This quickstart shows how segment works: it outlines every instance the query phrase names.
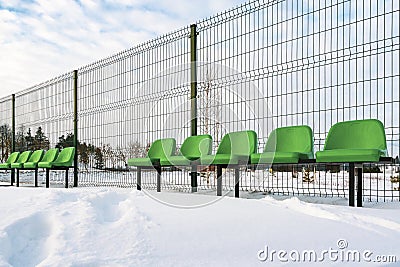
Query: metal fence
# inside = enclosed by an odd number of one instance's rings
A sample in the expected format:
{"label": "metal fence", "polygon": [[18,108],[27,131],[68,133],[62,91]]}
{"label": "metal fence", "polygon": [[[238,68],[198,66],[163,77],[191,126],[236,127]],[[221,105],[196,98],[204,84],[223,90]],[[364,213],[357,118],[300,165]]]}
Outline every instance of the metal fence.
{"label": "metal fence", "polygon": [[[400,125],[399,121],[400,91],[400,3],[395,0],[326,0],[262,0],[247,3],[89,65],[77,70],[77,77],[71,72],[6,98],[0,99],[1,147],[2,161],[6,158],[12,149],[12,120],[15,119],[15,150],[72,146],[77,140],[78,160],[78,181],[80,186],[111,186],[136,187],[136,173],[127,171],[127,158],[144,156],[152,140],[175,136],[178,146],[190,135],[208,133],[212,135],[214,151],[224,133],[245,129],[256,130],[259,140],[259,150],[263,149],[269,133],[276,127],[306,124],[314,130],[315,151],[321,150],[330,127],[336,122],[355,119],[374,118],[381,120],[385,126],[389,155],[396,158],[400,153]],[[344,197],[347,193],[347,170],[345,165],[321,168],[307,165],[294,168],[255,171],[241,169],[241,189],[248,191]],[[368,200],[400,200],[399,179],[399,163],[391,165],[363,166],[368,173],[364,175],[364,198]],[[162,189],[190,191],[189,170],[173,170],[163,172]],[[199,190],[214,190],[216,181],[213,169],[198,176]],[[156,188],[156,173],[144,172],[142,184],[143,188]],[[224,174],[225,190],[233,190],[233,175],[227,170]],[[74,130],[74,104],[77,108],[78,127]],[[63,183],[56,172],[51,177],[52,182]],[[12,117],[12,99],[15,99],[15,113]],[[74,102],[74,81],[76,85],[77,98]],[[31,173],[25,173],[26,180],[30,181]]]}

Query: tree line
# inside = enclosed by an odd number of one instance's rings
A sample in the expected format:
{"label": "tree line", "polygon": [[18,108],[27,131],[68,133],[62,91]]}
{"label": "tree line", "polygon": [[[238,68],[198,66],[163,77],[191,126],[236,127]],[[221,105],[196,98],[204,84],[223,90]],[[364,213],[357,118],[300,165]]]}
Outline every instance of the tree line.
{"label": "tree line", "polygon": [[[144,147],[139,141],[132,142],[125,148],[118,147],[114,148],[109,144],[102,144],[98,146],[85,142],[78,142],[77,147],[78,157],[78,161],[80,164],[80,168],[87,171],[89,168],[93,168],[101,170],[119,170],[127,168],[127,159],[135,157],[144,157],[151,144],[147,143]],[[26,129],[24,126],[20,126],[15,136],[15,150],[20,152],[28,150],[35,150],[42,149],[47,150],[51,148],[51,145],[49,139],[40,126],[33,132],[31,128]],[[12,150],[12,134],[11,127],[7,124],[0,125],[0,152],[1,162],[6,161]],[[61,149],[74,146],[74,137],[73,133],[67,133],[67,134],[59,136],[55,148]]]}

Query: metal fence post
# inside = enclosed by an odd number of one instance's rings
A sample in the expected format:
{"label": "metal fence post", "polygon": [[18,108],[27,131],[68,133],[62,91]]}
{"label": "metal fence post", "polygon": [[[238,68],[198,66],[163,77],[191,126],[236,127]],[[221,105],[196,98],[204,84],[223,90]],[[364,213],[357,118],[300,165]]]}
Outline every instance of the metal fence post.
{"label": "metal fence post", "polygon": [[74,145],[75,149],[74,164],[74,178],[73,185],[74,187],[78,187],[78,70],[74,70],[73,82],[74,106]]}
{"label": "metal fence post", "polygon": [[[11,148],[11,152],[15,152],[15,142],[16,144],[15,135],[15,94],[12,94],[12,100],[11,98],[12,104],[12,133]],[[11,169],[11,185],[13,185],[15,180],[15,169]]]}
{"label": "metal fence post", "polygon": [[[197,25],[193,23],[190,27],[191,31],[190,36],[190,57],[191,63],[190,67],[191,71],[191,136],[197,136]],[[191,192],[197,192],[197,166],[192,165],[190,174],[191,178]]]}

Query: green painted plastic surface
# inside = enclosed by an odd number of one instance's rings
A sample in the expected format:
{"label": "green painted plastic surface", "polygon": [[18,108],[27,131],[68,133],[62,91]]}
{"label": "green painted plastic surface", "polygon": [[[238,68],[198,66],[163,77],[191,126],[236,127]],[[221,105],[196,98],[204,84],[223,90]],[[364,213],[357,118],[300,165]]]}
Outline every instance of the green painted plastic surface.
{"label": "green painted plastic surface", "polygon": [[0,169],[7,169],[11,168],[11,164],[16,162],[16,161],[18,158],[20,154],[20,152],[13,152],[13,154],[12,152],[5,163],[0,163]]}
{"label": "green painted plastic surface", "polygon": [[212,137],[209,135],[200,135],[196,136],[192,136],[187,138],[186,139],[182,145],[180,151],[182,155],[189,159],[197,159],[201,157],[203,155],[208,155],[211,153],[212,147]]}
{"label": "green painted plastic surface", "polygon": [[8,163],[1,163],[0,165],[0,169],[8,169],[12,166],[9,166],[12,164]]}
{"label": "green painted plastic surface", "polygon": [[[48,150],[40,161],[37,165],[40,168],[51,168],[53,163],[59,154],[59,150],[58,148],[54,148]],[[28,169],[27,164],[27,163],[23,166]]]}
{"label": "green painted plastic surface", "polygon": [[30,157],[32,153],[32,151],[25,151],[21,153],[21,154],[18,158],[16,162],[12,163],[11,164],[11,168],[22,168],[24,163],[27,162]]}
{"label": "green painted plastic surface", "polygon": [[253,131],[250,130],[246,131],[242,131],[229,133],[225,135],[222,139],[220,144],[218,147],[216,155],[212,155],[204,156],[200,158],[202,164],[208,164],[206,165],[215,164],[237,164],[239,160],[243,160],[248,161],[250,155],[255,153],[257,149],[257,134]]}
{"label": "green painted plastic surface", "polygon": [[171,138],[164,138],[166,139],[161,139],[154,141],[152,145],[150,147],[146,158],[133,158],[128,160],[128,166],[144,166],[142,167],[148,166],[152,166],[152,164],[156,161],[161,160],[160,161],[174,155],[176,148],[176,143],[175,139]]}
{"label": "green painted plastic surface", "polygon": [[35,150],[31,155],[28,161],[21,166],[21,168],[36,168],[39,161],[42,159],[44,152],[43,150]]}
{"label": "green painted plastic surface", "polygon": [[57,157],[59,153],[59,149],[58,148],[55,148],[48,150],[45,154],[41,160],[41,162],[53,162]]}
{"label": "green painted plastic surface", "polygon": [[271,163],[277,164],[282,163],[280,164],[291,163],[298,163],[300,158],[301,159],[309,159],[309,155],[307,154],[295,152],[265,152],[261,153],[257,153],[252,155],[251,158],[251,163],[254,164],[261,164],[259,163],[268,164],[273,164]]}
{"label": "green painted plastic surface", "polygon": [[190,166],[192,160],[190,160],[184,156],[171,156],[167,158],[165,158],[160,160],[160,164],[163,166]]}
{"label": "green painted plastic surface", "polygon": [[20,152],[13,152],[8,158],[6,162],[7,163],[11,164],[12,163],[16,162],[20,154]]}
{"label": "green painted plastic surface", "polygon": [[40,161],[42,159],[44,152],[43,150],[37,150],[33,152],[30,157],[28,161],[28,162],[32,162],[36,163]]}
{"label": "green painted plastic surface", "polygon": [[316,153],[317,162],[378,162],[381,156],[386,156],[387,154],[386,136],[383,124],[379,120],[373,119],[368,119],[366,120],[361,120],[340,122],[332,126],[329,132],[325,143],[324,150]]}
{"label": "green painted plastic surface", "polygon": [[313,134],[311,128],[305,125],[293,126],[277,128],[271,132],[268,139],[263,153],[259,153],[251,155],[251,164],[264,163],[298,163],[299,159],[311,159],[314,157],[313,148]]}
{"label": "green painted plastic surface", "polygon": [[73,147],[68,147],[63,149],[62,149],[55,161],[52,162],[53,167],[70,167],[74,164],[73,163],[75,152],[75,148]]}
{"label": "green painted plastic surface", "polygon": [[173,155],[176,149],[176,143],[175,139],[171,138],[167,138],[165,139],[160,139],[155,141],[151,146],[148,151],[147,156],[152,159],[160,159]]}
{"label": "green painted plastic surface", "polygon": [[145,167],[149,167],[153,166],[152,161],[150,158],[146,157],[147,158],[134,158],[128,159],[128,166],[136,166]]}
{"label": "green painted plastic surface", "polygon": [[23,152],[22,152],[20,156],[18,158],[16,162],[17,163],[23,163],[27,162],[29,158],[32,153],[32,151],[25,151]]}
{"label": "green painted plastic surface", "polygon": [[38,164],[38,168],[51,168],[53,163],[51,162],[39,162]]}
{"label": "green painted plastic surface", "polygon": [[160,164],[163,166],[185,166],[190,165],[191,161],[199,159],[202,156],[208,155],[211,153],[212,145],[212,137],[209,135],[199,135],[197,136],[191,136],[185,139],[181,147],[180,152],[181,155],[175,156],[171,156],[160,160]]}

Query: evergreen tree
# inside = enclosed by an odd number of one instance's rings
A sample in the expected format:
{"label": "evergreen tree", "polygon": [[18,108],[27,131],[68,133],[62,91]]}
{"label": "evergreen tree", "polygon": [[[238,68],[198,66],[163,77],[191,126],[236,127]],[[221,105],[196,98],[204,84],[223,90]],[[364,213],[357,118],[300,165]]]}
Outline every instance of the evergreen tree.
{"label": "evergreen tree", "polygon": [[34,139],[31,133],[31,128],[28,128],[28,130],[25,137],[24,136],[25,142],[26,150],[33,150],[34,148]]}
{"label": "evergreen tree", "polygon": [[[62,149],[68,147],[73,147],[74,145],[74,135],[72,133],[68,133],[66,137],[65,136],[65,135],[60,136],[59,139],[58,143],[56,144],[56,148]],[[79,141],[78,144],[79,146]]]}
{"label": "evergreen tree", "polygon": [[[41,149],[49,149],[50,145],[50,143],[48,139],[48,137],[46,137],[40,126],[39,126],[33,139],[33,148],[34,150]],[[30,133],[30,128],[29,130],[29,135]]]}
{"label": "evergreen tree", "polygon": [[95,168],[99,169],[103,169],[104,167],[104,161],[103,154],[101,148],[96,148],[94,152],[95,166]]}
{"label": "evergreen tree", "polygon": [[26,142],[25,137],[25,126],[23,125],[21,125],[16,133],[15,140],[15,150],[21,152],[27,150]]}

